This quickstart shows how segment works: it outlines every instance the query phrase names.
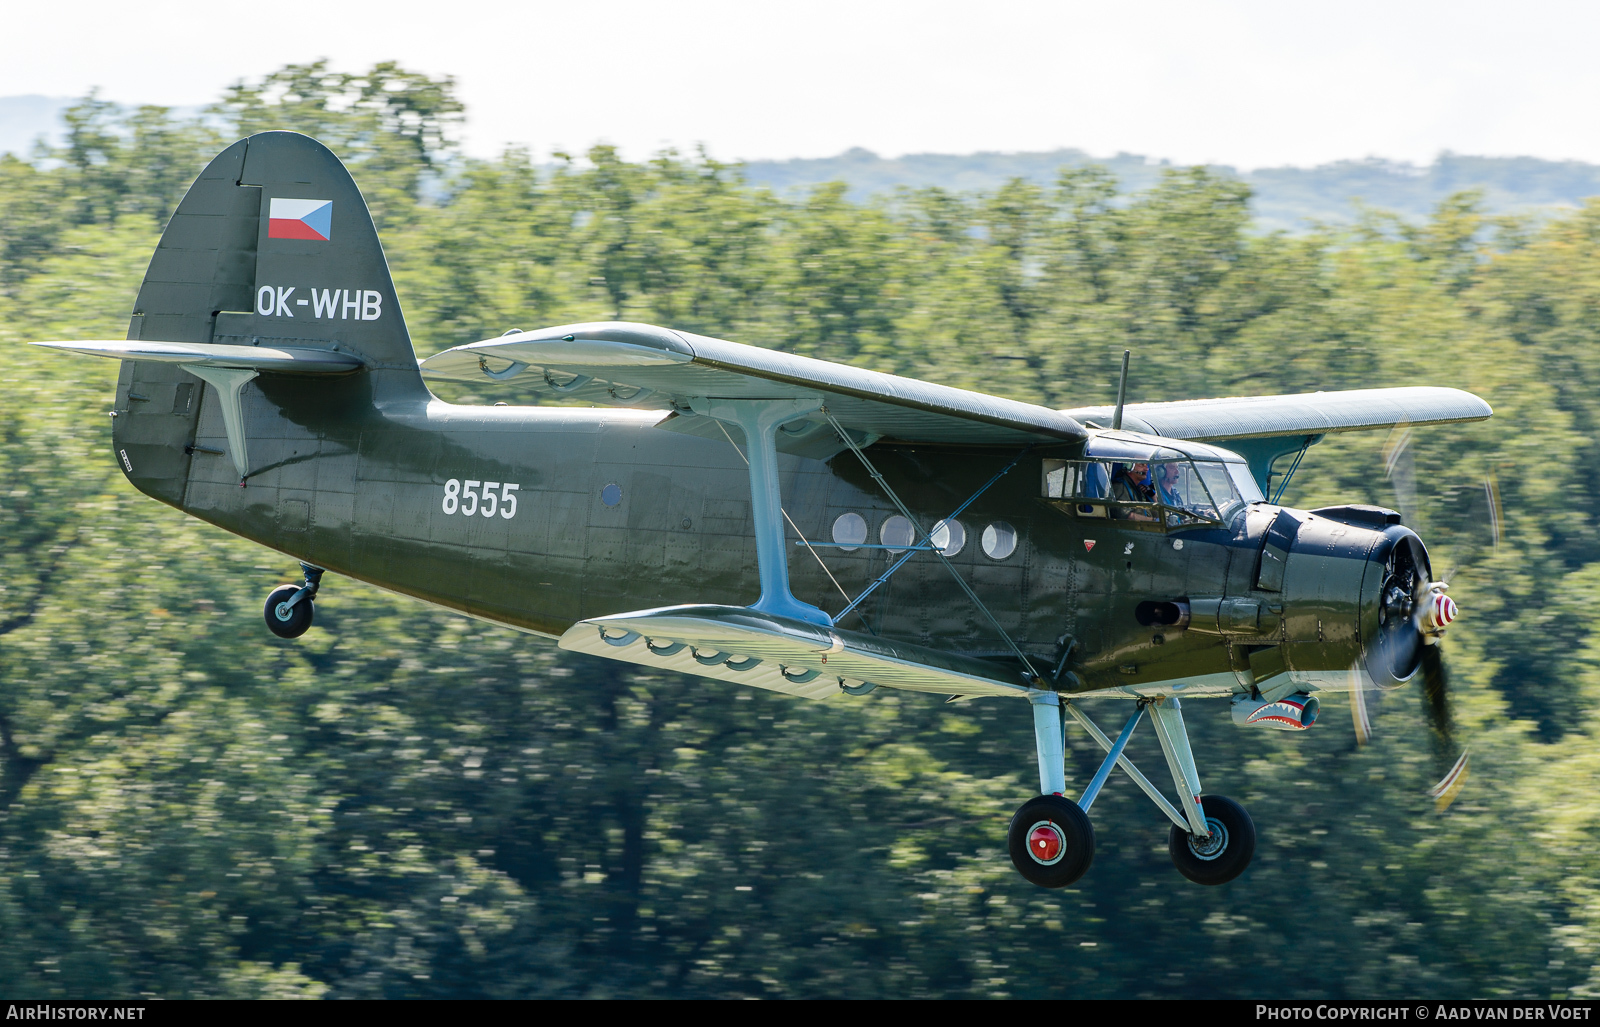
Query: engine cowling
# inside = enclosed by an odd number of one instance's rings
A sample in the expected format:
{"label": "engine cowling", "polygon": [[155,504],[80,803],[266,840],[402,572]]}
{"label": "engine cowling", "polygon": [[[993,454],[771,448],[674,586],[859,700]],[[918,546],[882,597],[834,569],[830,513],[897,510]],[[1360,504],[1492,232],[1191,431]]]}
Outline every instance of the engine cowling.
{"label": "engine cowling", "polygon": [[[1372,686],[1394,689],[1412,679],[1420,669],[1423,649],[1436,642],[1460,613],[1441,582],[1434,581],[1427,551],[1413,530],[1397,523],[1369,524],[1355,518],[1267,507],[1252,515],[1251,540],[1260,537],[1258,561],[1237,561],[1227,597],[1213,602],[1190,598],[1192,624],[1209,626],[1234,642],[1235,666],[1243,684],[1265,691],[1275,684],[1278,669],[1307,676],[1297,683],[1306,691],[1348,688],[1353,668]],[[1268,555],[1280,556],[1282,569],[1267,581]],[[1252,606],[1260,611],[1253,634],[1248,623]],[[1252,674],[1242,672],[1247,660]]]}

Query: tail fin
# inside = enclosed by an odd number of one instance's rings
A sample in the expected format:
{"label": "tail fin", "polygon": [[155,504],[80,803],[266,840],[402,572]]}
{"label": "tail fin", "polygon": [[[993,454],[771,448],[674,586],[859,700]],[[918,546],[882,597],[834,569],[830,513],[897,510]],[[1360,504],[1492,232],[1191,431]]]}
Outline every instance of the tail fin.
{"label": "tail fin", "polygon": [[[256,403],[268,381],[294,375],[293,393],[312,388],[306,376],[339,378],[338,402],[346,415],[429,400],[370,214],[350,174],[328,149],[306,135],[271,131],[235,142],[210,162],[182,200],[159,241],[137,299],[126,342],[87,341],[43,345],[124,361],[113,414],[113,444],[119,464],[138,489],[165,502],[184,508],[193,453],[214,451],[196,443],[201,405],[196,379],[213,386],[228,442],[228,453],[242,483],[252,468],[246,439],[252,432],[247,406]],[[282,417],[276,401],[261,407],[261,416]],[[323,389],[317,402],[326,409],[336,396]],[[262,380],[247,401],[243,387],[263,375]]]}
{"label": "tail fin", "polygon": [[250,346],[329,348],[359,357],[370,377],[374,403],[425,399],[427,394],[372,219],[349,171],[327,147],[297,132],[266,132],[236,142],[211,161],[183,199],[163,235],[139,293],[129,332],[129,340]]}

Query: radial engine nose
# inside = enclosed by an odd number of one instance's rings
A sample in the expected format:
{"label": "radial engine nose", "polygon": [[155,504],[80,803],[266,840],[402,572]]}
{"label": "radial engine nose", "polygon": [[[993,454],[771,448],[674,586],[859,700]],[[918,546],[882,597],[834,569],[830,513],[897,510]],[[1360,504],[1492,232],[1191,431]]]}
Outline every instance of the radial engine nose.
{"label": "radial engine nose", "polygon": [[1363,644],[1363,662],[1370,678],[1380,688],[1396,687],[1408,681],[1420,668],[1423,646],[1436,644],[1459,612],[1456,603],[1445,594],[1447,583],[1434,581],[1427,552],[1419,538],[1408,529],[1395,525],[1384,531],[1384,538],[1370,553],[1363,583],[1360,621]]}
{"label": "radial engine nose", "polygon": [[1458,608],[1454,601],[1443,592],[1448,586],[1443,583],[1435,582],[1430,584],[1430,594],[1423,608],[1421,626],[1426,644],[1435,645],[1439,642],[1447,627],[1458,616]]}

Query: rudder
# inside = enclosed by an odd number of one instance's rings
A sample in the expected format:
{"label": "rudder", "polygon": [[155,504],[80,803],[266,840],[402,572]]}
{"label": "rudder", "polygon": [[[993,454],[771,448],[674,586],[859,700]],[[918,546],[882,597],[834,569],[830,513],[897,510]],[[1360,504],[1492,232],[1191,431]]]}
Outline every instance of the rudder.
{"label": "rudder", "polygon": [[379,238],[367,207],[349,171],[329,149],[305,134],[267,131],[236,142],[211,161],[180,204],[162,238],[140,290],[129,339],[245,345],[323,345],[360,356],[373,376],[374,402],[427,397]]}
{"label": "rudder", "polygon": [[[360,394],[377,407],[429,399],[370,212],[350,173],[332,152],[312,138],[292,132],[266,132],[233,143],[208,163],[182,200],[162,235],[140,289],[128,333],[129,340],[228,345],[330,348],[362,359]],[[137,360],[126,362],[119,383],[114,434],[119,464],[143,492],[180,506],[195,438],[201,383],[174,364]]]}

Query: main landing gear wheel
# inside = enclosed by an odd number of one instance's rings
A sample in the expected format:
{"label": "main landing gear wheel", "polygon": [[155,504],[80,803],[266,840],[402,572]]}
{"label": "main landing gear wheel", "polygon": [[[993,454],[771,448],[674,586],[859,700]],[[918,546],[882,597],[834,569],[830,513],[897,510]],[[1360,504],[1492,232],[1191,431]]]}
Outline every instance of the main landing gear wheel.
{"label": "main landing gear wheel", "polygon": [[1244,871],[1252,859],[1256,838],[1253,822],[1244,808],[1235,801],[1221,795],[1206,795],[1201,798],[1201,805],[1212,834],[1207,838],[1197,838],[1189,832],[1173,826],[1170,833],[1169,849],[1173,862],[1180,873],[1191,881],[1204,885],[1220,885],[1232,880]]}
{"label": "main landing gear wheel", "polygon": [[301,586],[286,584],[273,589],[265,601],[264,615],[267,626],[277,636],[288,639],[296,638],[303,634],[312,624],[314,615],[313,601],[308,595],[291,607],[288,602],[301,590]]}
{"label": "main landing gear wheel", "polygon": [[1030,882],[1045,888],[1060,888],[1074,883],[1088,870],[1093,860],[1095,845],[1094,831],[1087,815],[1072,800],[1056,795],[1041,795],[1025,803],[1011,819],[1009,831],[1009,850],[1014,867]]}

